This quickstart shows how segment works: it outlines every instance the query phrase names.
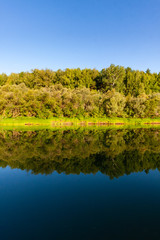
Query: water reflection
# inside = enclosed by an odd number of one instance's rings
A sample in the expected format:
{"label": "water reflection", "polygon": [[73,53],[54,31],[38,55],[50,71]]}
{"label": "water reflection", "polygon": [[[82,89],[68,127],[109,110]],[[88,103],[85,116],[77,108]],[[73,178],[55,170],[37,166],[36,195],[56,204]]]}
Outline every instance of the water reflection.
{"label": "water reflection", "polygon": [[99,171],[104,174],[108,175],[111,179],[135,172],[145,171],[147,174],[150,169],[156,169],[160,170],[160,130],[156,129],[127,129],[113,130],[95,129],[91,130],[87,129],[67,130],[60,129],[53,131],[49,130],[31,131],[22,131],[0,130],[0,167],[9,167],[30,171],[34,174],[50,174],[55,171],[59,173],[74,174],[78,174],[83,173],[87,174],[91,173],[95,174]]}

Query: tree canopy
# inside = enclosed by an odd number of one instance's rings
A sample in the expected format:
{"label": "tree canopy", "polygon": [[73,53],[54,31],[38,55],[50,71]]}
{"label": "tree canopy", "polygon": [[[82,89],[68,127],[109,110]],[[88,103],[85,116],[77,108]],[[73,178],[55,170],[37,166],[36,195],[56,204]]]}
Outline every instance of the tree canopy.
{"label": "tree canopy", "polygon": [[147,117],[151,117],[155,118],[160,116],[160,73],[151,73],[148,68],[145,72],[113,65],[100,71],[93,69],[69,69],[53,71],[48,69],[44,70],[35,69],[30,72],[12,73],[8,76],[4,73],[0,74],[0,116],[5,117],[32,116],[40,118],[62,117],[138,117],[142,118]]}

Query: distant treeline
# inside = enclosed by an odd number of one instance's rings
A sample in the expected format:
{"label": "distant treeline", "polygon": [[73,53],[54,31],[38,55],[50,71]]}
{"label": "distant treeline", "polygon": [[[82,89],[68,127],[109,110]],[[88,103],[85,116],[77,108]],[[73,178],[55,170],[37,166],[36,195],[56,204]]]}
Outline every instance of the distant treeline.
{"label": "distant treeline", "polygon": [[8,77],[5,73],[0,75],[0,115],[3,117],[34,116],[39,118],[62,117],[141,117],[139,118],[150,117],[155,118],[160,116],[160,74],[150,72],[149,69],[145,72],[141,71],[137,71],[119,66],[111,65],[111,66],[100,71],[93,69],[70,69],[54,71],[50,70],[40,70],[36,69],[31,72],[12,73]]}
{"label": "distant treeline", "polygon": [[18,168],[23,170],[30,171],[34,174],[50,174],[55,171],[59,173],[74,174],[78,174],[82,173],[87,174],[100,172],[107,175],[111,178],[118,177],[135,172],[147,171],[146,173],[151,169],[153,170],[158,169],[160,172],[160,130],[156,129],[138,129],[130,130],[126,129],[120,130],[97,130],[81,129],[77,130],[62,130],[64,129],[53,131],[49,130],[33,131],[12,131],[0,130],[0,167],[5,167]]}

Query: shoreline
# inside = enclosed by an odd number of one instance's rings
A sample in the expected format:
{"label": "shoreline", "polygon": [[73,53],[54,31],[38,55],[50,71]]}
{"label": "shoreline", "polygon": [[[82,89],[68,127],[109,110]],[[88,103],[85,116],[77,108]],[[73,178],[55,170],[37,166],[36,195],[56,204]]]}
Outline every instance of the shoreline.
{"label": "shoreline", "polygon": [[156,125],[160,125],[160,118],[155,119],[147,118],[142,119],[140,118],[89,118],[83,119],[85,118],[80,119],[76,118],[61,118],[43,119],[23,117],[18,117],[20,118],[6,118],[0,119],[0,126],[27,126],[25,127],[34,126],[36,127],[41,126],[59,127],[66,126],[77,126],[81,127],[92,126],[107,126],[105,127],[112,126],[135,126],[139,126],[152,125],[150,126]]}

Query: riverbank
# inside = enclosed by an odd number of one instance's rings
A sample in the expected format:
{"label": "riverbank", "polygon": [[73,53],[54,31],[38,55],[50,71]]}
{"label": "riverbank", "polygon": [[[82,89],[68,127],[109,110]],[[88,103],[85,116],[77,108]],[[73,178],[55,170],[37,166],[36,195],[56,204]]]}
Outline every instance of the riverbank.
{"label": "riverbank", "polygon": [[21,117],[17,118],[6,118],[0,119],[0,126],[48,126],[52,127],[63,126],[106,126],[115,125],[113,126],[130,125],[160,125],[160,118],[155,119],[147,118],[142,118],[144,119],[138,118],[84,118],[80,119],[72,118],[58,118],[46,119],[30,118]]}

